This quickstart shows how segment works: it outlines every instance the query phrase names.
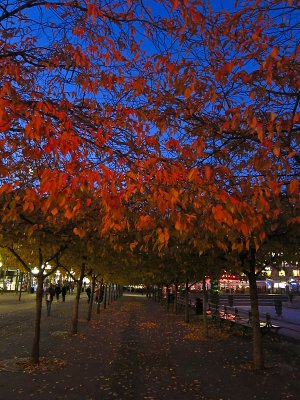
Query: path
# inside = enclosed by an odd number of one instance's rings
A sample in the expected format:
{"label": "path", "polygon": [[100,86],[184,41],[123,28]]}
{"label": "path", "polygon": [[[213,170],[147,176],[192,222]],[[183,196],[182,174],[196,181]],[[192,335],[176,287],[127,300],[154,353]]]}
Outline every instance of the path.
{"label": "path", "polygon": [[[94,314],[94,319],[89,324],[85,320],[87,305],[84,299],[81,304],[80,323],[80,334],[72,337],[58,335],[67,328],[67,314],[71,309],[71,298],[64,304],[54,304],[52,317],[48,318],[43,317],[44,327],[42,333],[46,338],[41,342],[41,352],[50,360],[63,360],[65,364],[56,368],[41,370],[29,373],[4,371],[0,372],[0,400],[7,400],[57,400],[61,399],[74,400],[209,400],[248,400],[295,400],[299,398],[300,389],[298,360],[283,360],[278,354],[267,354],[267,364],[270,368],[257,374],[248,369],[251,358],[251,345],[250,340],[235,336],[225,336],[210,341],[188,340],[195,334],[191,330],[195,325],[188,326],[182,322],[182,318],[165,312],[163,307],[141,296],[125,296],[112,304],[99,315]],[[30,348],[30,332],[29,325],[20,332],[1,337],[1,362],[14,356],[26,355],[26,349]],[[32,313],[29,309],[23,313],[30,320]],[[12,344],[8,349],[7,343]]]}

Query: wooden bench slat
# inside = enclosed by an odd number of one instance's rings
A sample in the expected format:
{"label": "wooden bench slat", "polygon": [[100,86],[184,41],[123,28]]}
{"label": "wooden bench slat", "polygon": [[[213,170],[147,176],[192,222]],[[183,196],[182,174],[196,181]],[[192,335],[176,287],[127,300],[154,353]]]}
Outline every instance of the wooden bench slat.
{"label": "wooden bench slat", "polygon": [[[212,313],[212,321],[217,321],[218,319],[220,324],[228,322],[231,330],[234,327],[239,327],[242,331],[243,337],[249,329],[253,329],[251,323],[252,316],[250,311],[248,320],[240,317],[239,313],[237,308],[235,308],[235,314],[229,313],[227,311],[227,307],[224,307],[224,311],[220,311],[217,307]],[[269,313],[266,313],[266,322],[260,322],[260,328],[262,335],[268,334],[269,333],[273,333],[277,334],[281,328],[281,326],[271,324],[271,317]]]}

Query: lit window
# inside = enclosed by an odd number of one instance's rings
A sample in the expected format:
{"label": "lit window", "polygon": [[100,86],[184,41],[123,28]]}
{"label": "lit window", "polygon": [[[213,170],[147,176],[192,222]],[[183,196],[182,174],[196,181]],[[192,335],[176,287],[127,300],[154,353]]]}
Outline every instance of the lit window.
{"label": "lit window", "polygon": [[286,274],[284,270],[279,270],[279,276],[285,276]]}
{"label": "lit window", "polygon": [[300,275],[300,270],[293,270],[293,276],[296,277]]}

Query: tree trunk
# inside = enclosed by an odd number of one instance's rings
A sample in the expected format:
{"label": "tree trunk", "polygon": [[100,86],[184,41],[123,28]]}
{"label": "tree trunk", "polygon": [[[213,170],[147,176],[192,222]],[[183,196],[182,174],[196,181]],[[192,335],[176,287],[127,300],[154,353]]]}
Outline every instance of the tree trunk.
{"label": "tree trunk", "polygon": [[27,293],[31,293],[32,276],[33,275],[29,272],[28,272],[27,277]]}
{"label": "tree trunk", "polygon": [[264,368],[264,358],[263,349],[262,336],[260,328],[259,310],[258,303],[258,296],[256,279],[255,266],[256,262],[255,255],[254,251],[256,250],[252,249],[250,265],[250,270],[248,274],[250,290],[251,317],[252,321],[253,343],[252,341],[253,349],[253,365],[254,369],[258,370]]}
{"label": "tree trunk", "polygon": [[114,296],[114,284],[111,284],[111,303],[113,303],[115,299]]}
{"label": "tree trunk", "polygon": [[39,363],[40,349],[40,336],[41,314],[42,310],[43,288],[43,282],[44,280],[43,275],[43,271],[40,271],[37,277],[37,281],[36,302],[35,320],[34,325],[34,335],[32,348],[31,357],[32,362],[36,364]]}
{"label": "tree trunk", "polygon": [[206,277],[204,274],[203,281],[203,328],[205,337],[208,338],[208,325],[206,309],[207,309],[207,298],[206,281]]}
{"label": "tree trunk", "polygon": [[104,295],[103,304],[104,302],[104,309],[106,309],[107,305],[107,284],[105,284]]}
{"label": "tree trunk", "polygon": [[185,322],[188,323],[190,322],[189,313],[189,287],[188,283],[189,283],[188,279],[186,279],[185,286]]}
{"label": "tree trunk", "polygon": [[20,286],[19,292],[19,296],[18,300],[21,301],[22,291],[22,287],[23,283],[24,273],[22,272],[20,272],[20,278],[19,282]]}
{"label": "tree trunk", "polygon": [[110,304],[112,304],[114,300],[114,285],[112,284],[110,284]]}
{"label": "tree trunk", "polygon": [[115,299],[114,296],[114,284],[111,284],[111,303],[113,303]]}
{"label": "tree trunk", "polygon": [[91,320],[93,305],[94,300],[94,296],[96,280],[96,276],[94,274],[92,277],[92,281],[91,296],[89,305],[88,310],[87,321],[89,321]]}
{"label": "tree trunk", "polygon": [[18,293],[18,288],[20,277],[21,272],[18,270],[17,271],[16,281],[15,288],[15,292]]}
{"label": "tree trunk", "polygon": [[176,281],[175,284],[175,291],[174,298],[173,311],[176,315],[178,311],[178,281]]}
{"label": "tree trunk", "polygon": [[[100,299],[102,294],[103,286],[103,278],[100,284],[98,300],[97,305],[97,314],[100,314],[100,309],[101,303]],[[103,303],[103,299],[102,297],[102,301]]]}
{"label": "tree trunk", "polygon": [[110,305],[111,301],[111,297],[110,299],[111,295],[111,284],[109,284],[108,287],[107,301],[107,305]]}
{"label": "tree trunk", "polygon": [[78,330],[78,321],[79,305],[80,297],[82,288],[83,280],[85,273],[85,264],[82,264],[80,276],[77,286],[77,291],[73,308],[73,312],[72,316],[70,332],[71,335],[77,334]]}
{"label": "tree trunk", "polygon": [[169,311],[170,303],[170,289],[168,286],[166,289],[166,310]]}

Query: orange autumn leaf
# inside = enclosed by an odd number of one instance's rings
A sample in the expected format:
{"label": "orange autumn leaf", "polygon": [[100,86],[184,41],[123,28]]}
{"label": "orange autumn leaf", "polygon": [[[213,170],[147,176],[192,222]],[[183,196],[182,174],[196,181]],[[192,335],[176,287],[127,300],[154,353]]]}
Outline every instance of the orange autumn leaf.
{"label": "orange autumn leaf", "polygon": [[289,187],[289,192],[292,194],[298,194],[299,192],[299,181],[296,179],[294,179],[290,182]]}
{"label": "orange autumn leaf", "polygon": [[75,227],[74,229],[73,227],[73,232],[75,235],[81,237],[79,238],[83,238],[86,234],[85,230],[84,230],[80,228]]}
{"label": "orange autumn leaf", "polygon": [[73,212],[69,209],[67,209],[64,214],[67,219],[72,219],[73,216]]}
{"label": "orange autumn leaf", "polygon": [[138,241],[135,241],[131,243],[130,246],[130,250],[133,251],[136,247],[138,243]]}
{"label": "orange autumn leaf", "polygon": [[241,230],[244,236],[247,237],[249,231],[248,230],[248,226],[244,223],[242,223],[241,226]]}

